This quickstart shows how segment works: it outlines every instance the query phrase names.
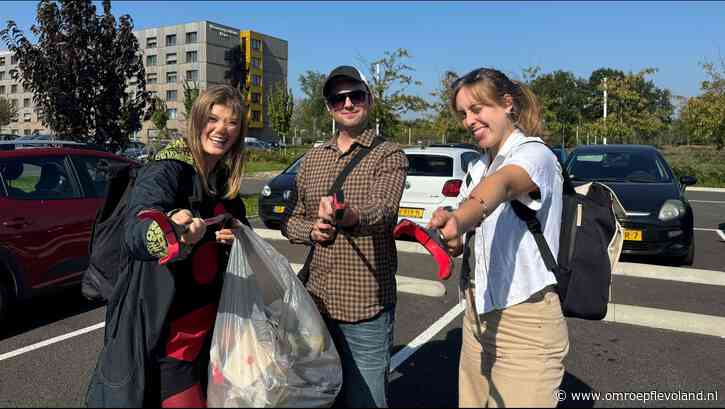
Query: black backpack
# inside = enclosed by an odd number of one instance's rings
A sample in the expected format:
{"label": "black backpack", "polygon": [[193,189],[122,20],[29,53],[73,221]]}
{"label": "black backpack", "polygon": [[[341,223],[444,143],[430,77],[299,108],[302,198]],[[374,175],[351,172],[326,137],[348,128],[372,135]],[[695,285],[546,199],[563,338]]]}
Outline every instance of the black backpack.
{"label": "black backpack", "polygon": [[612,273],[621,253],[623,241],[622,227],[617,220],[617,213],[623,212],[621,205],[613,191],[604,184],[593,182],[574,188],[564,167],[562,164],[563,192],[562,217],[558,258],[554,258],[544,237],[541,225],[534,211],[518,201],[510,202],[516,215],[527,224],[527,228],[533,235],[547,268],[554,273],[557,280],[557,292],[560,298],[564,316],[592,320],[602,320],[606,315],[610,296]]}
{"label": "black backpack", "polygon": [[115,285],[128,260],[122,244],[124,231],[124,227],[129,195],[139,170],[137,165],[125,163],[121,165],[110,165],[105,169],[98,169],[107,172],[109,176],[104,204],[97,211],[89,242],[89,264],[82,277],[82,293],[85,298],[94,301],[109,301]]}

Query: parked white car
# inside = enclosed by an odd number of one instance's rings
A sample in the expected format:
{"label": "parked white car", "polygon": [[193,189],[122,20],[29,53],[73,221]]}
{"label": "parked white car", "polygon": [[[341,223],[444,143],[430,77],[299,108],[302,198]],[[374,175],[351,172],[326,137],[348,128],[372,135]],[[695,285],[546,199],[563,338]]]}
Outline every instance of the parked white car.
{"label": "parked white car", "polygon": [[399,207],[399,216],[398,220],[406,218],[422,226],[426,225],[438,207],[448,207],[454,210],[457,206],[456,200],[467,171],[469,162],[479,159],[480,152],[474,149],[453,147],[412,147],[404,149],[409,165],[405,186]]}

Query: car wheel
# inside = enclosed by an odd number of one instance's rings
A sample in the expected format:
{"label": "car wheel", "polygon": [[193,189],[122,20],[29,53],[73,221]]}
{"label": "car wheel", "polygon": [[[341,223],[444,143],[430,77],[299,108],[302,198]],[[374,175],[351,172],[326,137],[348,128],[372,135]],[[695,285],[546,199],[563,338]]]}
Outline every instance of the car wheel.
{"label": "car wheel", "polygon": [[6,283],[0,278],[0,323],[4,322],[8,314],[8,310],[10,306],[10,294]]}
{"label": "car wheel", "polygon": [[692,241],[687,254],[679,260],[681,265],[685,265],[690,266],[694,263],[694,258],[695,248],[694,237]]}

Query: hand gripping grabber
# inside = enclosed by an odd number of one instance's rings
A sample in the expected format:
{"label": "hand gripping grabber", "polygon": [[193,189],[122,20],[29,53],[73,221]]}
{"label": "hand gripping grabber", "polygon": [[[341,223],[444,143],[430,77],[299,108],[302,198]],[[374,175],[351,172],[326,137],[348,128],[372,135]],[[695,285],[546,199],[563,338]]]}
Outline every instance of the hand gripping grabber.
{"label": "hand gripping grabber", "polygon": [[438,270],[437,275],[440,280],[446,280],[451,276],[453,262],[447,251],[447,247],[441,239],[439,230],[435,228],[431,229],[426,229],[407,219],[402,219],[395,227],[393,232],[394,238],[407,238],[415,240],[424,246],[428,252],[432,255],[438,266]]}
{"label": "hand gripping grabber", "polygon": [[[177,238],[177,235],[174,229],[174,224],[166,214],[161,211],[150,209],[140,211],[137,215],[138,220],[145,220],[150,219],[156,222],[161,229],[165,237],[167,244],[167,255],[158,260],[160,265],[164,264],[176,257],[180,251],[180,244]],[[219,223],[225,224],[231,220],[232,216],[228,213],[221,214],[204,220],[204,224],[208,226]],[[178,234],[182,234],[186,229],[186,225],[183,230]]]}

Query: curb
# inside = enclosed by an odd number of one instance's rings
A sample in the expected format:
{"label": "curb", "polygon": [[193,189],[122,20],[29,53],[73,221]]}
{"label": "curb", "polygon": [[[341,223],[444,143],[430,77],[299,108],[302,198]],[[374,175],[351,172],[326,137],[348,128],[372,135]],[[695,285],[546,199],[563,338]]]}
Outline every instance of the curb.
{"label": "curb", "polygon": [[702,187],[701,187],[687,187],[685,192],[689,191],[700,192],[718,192],[722,193],[725,192],[725,188]]}

